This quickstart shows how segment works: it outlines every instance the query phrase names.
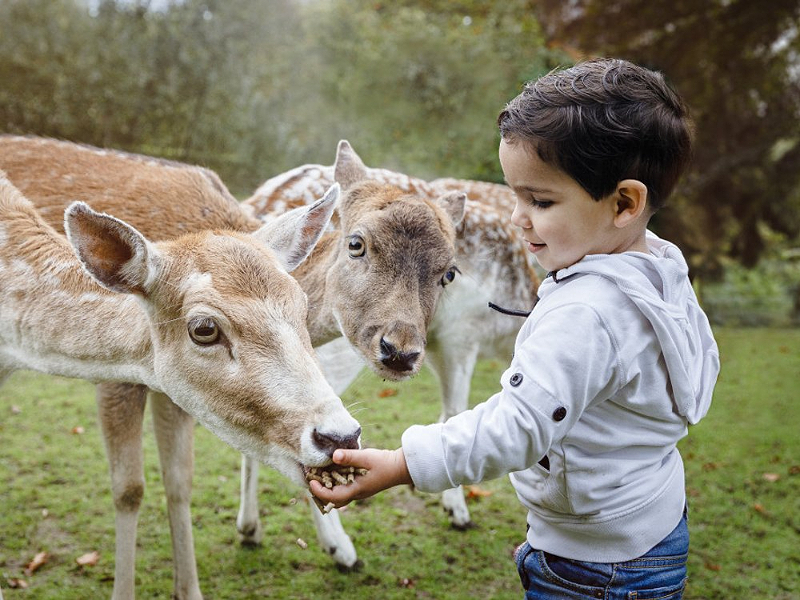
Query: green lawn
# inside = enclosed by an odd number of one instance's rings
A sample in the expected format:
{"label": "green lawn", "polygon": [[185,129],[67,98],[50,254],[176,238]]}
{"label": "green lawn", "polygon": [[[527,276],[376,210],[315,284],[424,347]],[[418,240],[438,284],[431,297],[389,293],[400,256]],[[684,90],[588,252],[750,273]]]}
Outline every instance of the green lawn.
{"label": "green lawn", "polygon": [[[273,472],[265,469],[261,483],[262,520],[266,531],[263,547],[244,550],[236,542],[235,519],[238,505],[239,455],[198,426],[193,514],[201,587],[207,599],[234,600],[261,597],[293,599],[495,598],[520,600],[522,594],[510,555],[525,532],[524,514],[506,478],[481,484],[480,489],[492,493],[469,501],[476,528],[463,532],[450,529],[436,497],[400,488],[348,507],[341,517],[365,565],[358,573],[340,573],[319,547],[301,490]],[[692,545],[687,600],[794,599],[800,597],[800,357],[800,330],[719,329],[723,369],[711,412],[681,444],[687,467]],[[6,599],[93,599],[111,596],[114,542],[113,511],[103,447],[96,418],[93,387],[89,383],[28,373],[15,373],[0,390],[0,586]],[[439,414],[438,389],[428,372],[405,384],[388,384],[365,372],[344,396],[347,403],[357,401],[366,445],[396,447],[402,430],[413,422],[433,422]],[[156,450],[149,421],[145,438],[147,492],[140,516],[137,565],[137,598],[169,598],[172,586],[171,550]],[[494,393],[503,364],[484,362],[473,384],[473,404]],[[29,576],[24,567],[41,551],[49,553],[46,563]],[[75,558],[96,550],[101,556],[96,566],[78,567]],[[19,580],[26,589],[8,589]],[[298,537],[309,544],[304,550],[297,542]]]}

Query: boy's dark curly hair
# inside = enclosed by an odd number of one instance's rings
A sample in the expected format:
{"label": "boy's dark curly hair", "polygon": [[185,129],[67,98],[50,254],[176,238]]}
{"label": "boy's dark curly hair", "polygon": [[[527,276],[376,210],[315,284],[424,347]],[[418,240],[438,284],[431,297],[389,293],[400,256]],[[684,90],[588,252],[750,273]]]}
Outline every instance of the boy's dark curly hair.
{"label": "boy's dark curly hair", "polygon": [[659,73],[619,59],[597,59],[579,63],[570,68],[554,71],[526,85],[522,93],[512,100],[499,115],[498,124],[503,139],[508,143],[524,142],[536,151],[542,160],[561,169],[578,182],[597,201],[614,191],[618,182],[625,179],[637,179],[647,186],[649,208],[654,212],[663,205],[691,158],[692,126],[686,105]]}

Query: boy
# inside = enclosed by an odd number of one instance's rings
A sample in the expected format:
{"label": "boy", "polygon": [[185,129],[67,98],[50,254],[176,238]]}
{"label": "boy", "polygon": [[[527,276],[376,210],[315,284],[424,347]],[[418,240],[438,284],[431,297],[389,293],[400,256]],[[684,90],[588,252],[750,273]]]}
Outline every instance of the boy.
{"label": "boy", "polygon": [[699,306],[688,279],[686,263],[677,247],[647,232],[648,220],[663,204],[688,161],[691,148],[690,122],[684,105],[659,74],[624,61],[604,59],[584,62],[565,70],[553,72],[532,83],[502,111],[498,119],[501,135],[499,157],[507,182],[518,197],[511,221],[520,228],[531,252],[549,274],[539,289],[540,300],[520,330],[510,368],[501,377],[502,390],[481,404],[442,423],[406,429],[399,450],[336,450],[334,462],[370,469],[352,484],[328,490],[312,481],[311,492],[338,507],[395,485],[412,483],[421,491],[432,492],[509,474],[519,498],[528,511],[527,541],[516,552],[517,567],[528,598],[681,598],[685,583],[688,546],[683,465],[676,444],[707,412],[720,366],[717,348],[706,317]]}

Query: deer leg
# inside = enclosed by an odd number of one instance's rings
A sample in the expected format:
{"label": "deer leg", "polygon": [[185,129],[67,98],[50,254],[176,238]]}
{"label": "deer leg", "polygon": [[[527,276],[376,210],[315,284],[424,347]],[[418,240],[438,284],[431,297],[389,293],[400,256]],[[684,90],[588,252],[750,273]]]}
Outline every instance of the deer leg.
{"label": "deer leg", "polygon": [[254,459],[242,454],[241,471],[240,498],[240,505],[236,523],[240,544],[247,546],[253,546],[260,545],[263,537],[263,530],[259,519],[258,496],[258,483],[259,463]]}
{"label": "deer leg", "polygon": [[[434,371],[439,381],[442,400],[442,412],[439,418],[442,422],[468,408],[470,385],[479,350],[478,345],[473,343],[456,344],[452,343],[430,346],[427,353],[428,366]],[[473,526],[461,486],[442,492],[442,504],[450,519],[451,525],[457,529],[466,529]]]}
{"label": "deer leg", "polygon": [[101,383],[96,386],[96,395],[102,432],[109,464],[115,513],[115,570],[112,600],[133,600],[135,593],[135,560],[138,513],[144,490],[142,439],[142,424],[147,389],[140,385],[116,383]]}
{"label": "deer leg", "polygon": [[358,559],[353,543],[343,527],[337,510],[333,509],[325,515],[319,510],[315,502],[309,500],[311,511],[317,534],[317,538],[323,550],[331,556],[339,569],[346,572],[359,569],[363,563]]}
{"label": "deer leg", "polygon": [[174,569],[174,588],[173,599],[178,600],[202,600],[199,584],[194,549],[190,508],[193,468],[193,418],[176,405],[163,393],[151,391],[151,407],[153,415],[153,421],[166,495],[173,551]]}

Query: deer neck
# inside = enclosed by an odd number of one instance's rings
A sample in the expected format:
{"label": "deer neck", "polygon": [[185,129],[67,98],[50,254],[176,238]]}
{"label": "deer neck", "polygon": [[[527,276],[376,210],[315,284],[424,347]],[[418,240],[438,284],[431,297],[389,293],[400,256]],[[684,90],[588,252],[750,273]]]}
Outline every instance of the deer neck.
{"label": "deer neck", "polygon": [[67,241],[41,220],[30,204],[25,201],[9,209],[8,205],[0,205],[0,322],[4,323],[0,338],[0,354],[4,363],[16,369],[32,369],[58,375],[94,380],[122,380],[133,383],[154,384],[153,356],[149,323],[144,309],[133,296],[111,293],[96,285],[83,270]]}

